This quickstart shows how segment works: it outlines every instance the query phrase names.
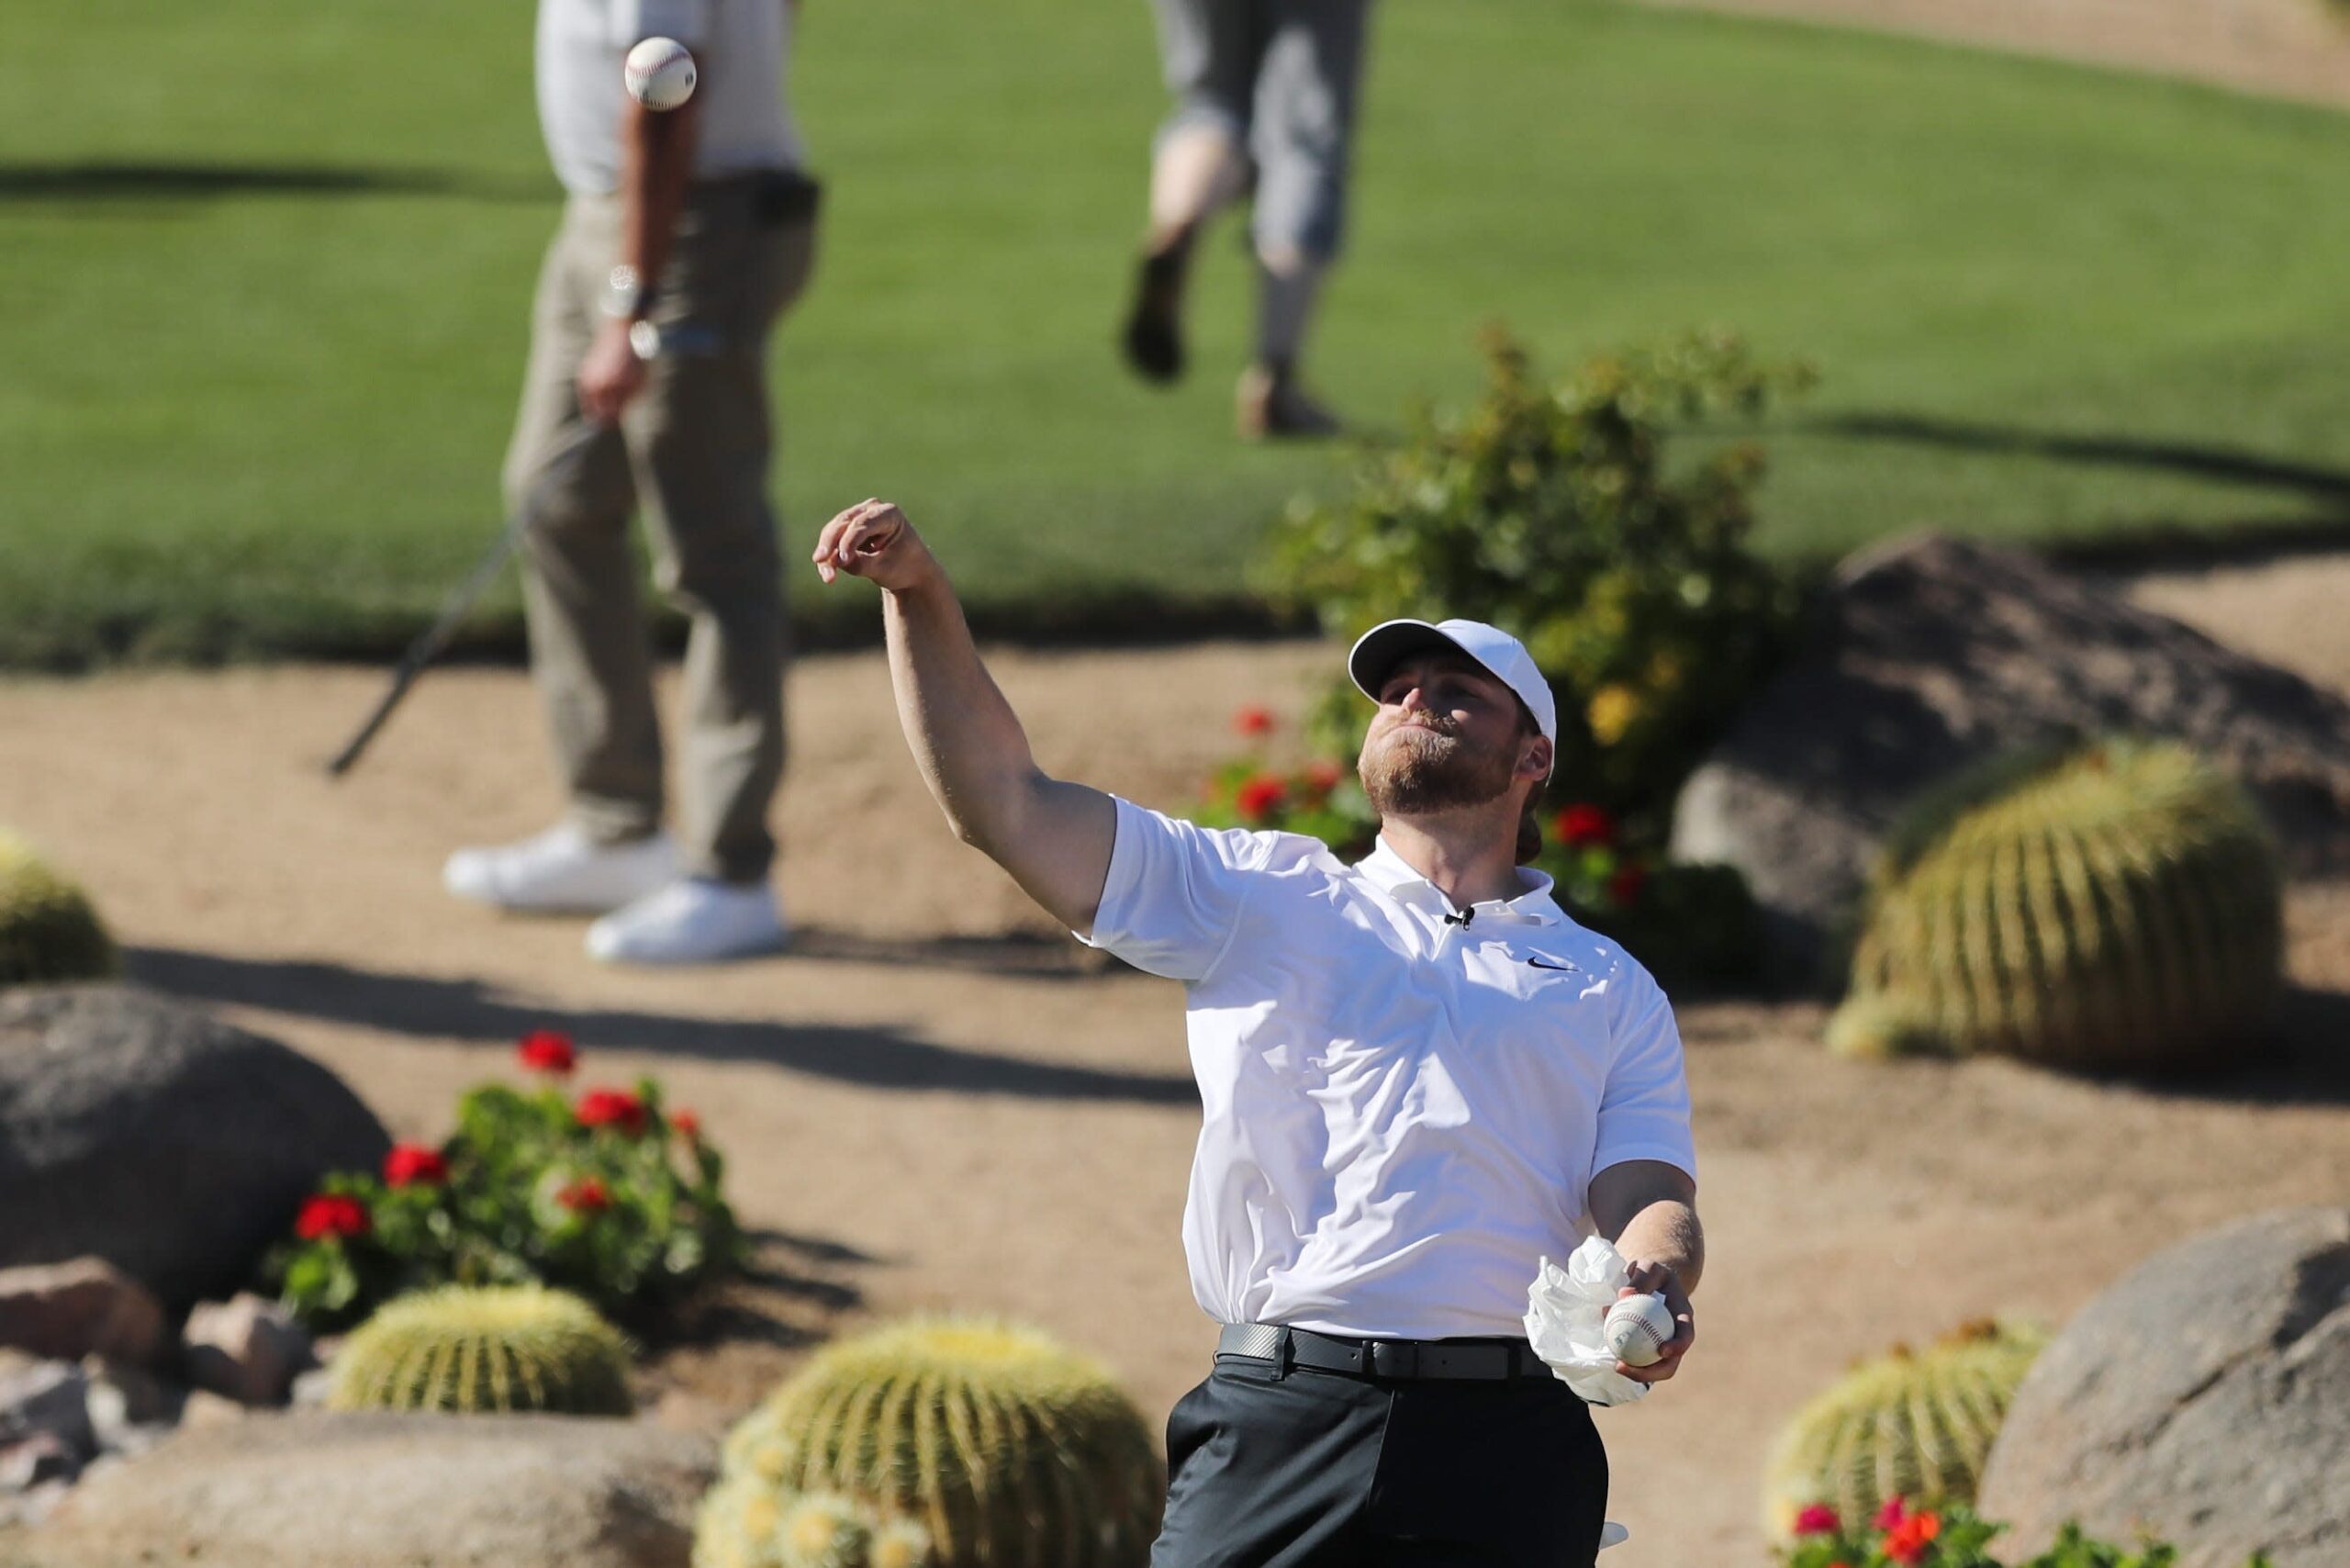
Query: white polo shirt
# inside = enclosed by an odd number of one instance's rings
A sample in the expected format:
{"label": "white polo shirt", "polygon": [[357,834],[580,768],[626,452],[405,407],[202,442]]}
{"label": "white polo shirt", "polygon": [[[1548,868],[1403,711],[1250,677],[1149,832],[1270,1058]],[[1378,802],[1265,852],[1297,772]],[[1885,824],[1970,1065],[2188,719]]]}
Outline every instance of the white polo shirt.
{"label": "white polo shirt", "polygon": [[617,191],[621,174],[621,120],[626,101],[621,69],[628,50],[646,37],[669,37],[687,46],[697,58],[699,117],[692,173],[700,179],[753,170],[800,167],[804,156],[783,89],[795,0],[540,0],[536,33],[536,85],[543,133],[558,179],[573,195],[603,196]]}
{"label": "white polo shirt", "polygon": [[1384,845],[1352,868],[1309,835],[1205,829],[1118,800],[1113,859],[1091,942],[1152,973],[1187,981],[1190,1050],[1204,1108],[1183,1226],[1195,1298],[1218,1321],[1271,1323],[1364,1338],[1523,1337],[1528,1288],[1543,1255],[1562,1261],[1590,1231],[1586,1193],[1594,1172],[1628,1159],[1659,1159],[1696,1173],[1682,1048],[1667,1000],[1644,969],[1615,945],[1569,920],[1550,896],[1550,879],[1529,870],[1520,897],[1474,904],[1462,926],[1448,899]]}

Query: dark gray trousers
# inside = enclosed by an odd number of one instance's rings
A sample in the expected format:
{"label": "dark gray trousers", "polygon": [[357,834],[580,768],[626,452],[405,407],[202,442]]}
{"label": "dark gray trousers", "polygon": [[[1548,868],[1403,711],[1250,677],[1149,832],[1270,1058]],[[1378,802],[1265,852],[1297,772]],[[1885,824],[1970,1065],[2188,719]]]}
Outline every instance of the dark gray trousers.
{"label": "dark gray trousers", "polygon": [[1165,1525],[1153,1551],[1152,1568],[1591,1568],[1598,1549],[1609,1478],[1603,1444],[1585,1403],[1555,1379],[1505,1382],[1375,1381],[1298,1368],[1276,1379],[1270,1365],[1225,1361],[1177,1405],[1169,1425],[1169,1490]]}

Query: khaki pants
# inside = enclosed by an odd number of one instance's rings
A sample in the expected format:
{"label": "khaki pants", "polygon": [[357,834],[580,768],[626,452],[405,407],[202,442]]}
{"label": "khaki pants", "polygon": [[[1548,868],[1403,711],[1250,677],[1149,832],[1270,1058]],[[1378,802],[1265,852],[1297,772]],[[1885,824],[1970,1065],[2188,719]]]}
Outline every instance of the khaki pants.
{"label": "khaki pants", "polygon": [[[619,843],[655,832],[663,816],[663,761],[629,521],[643,499],[658,585],[691,619],[684,673],[680,834],[691,873],[745,883],[765,878],[775,852],[766,815],[784,765],[782,678],[787,651],[776,524],[766,494],[771,440],[764,365],[769,329],[806,285],[813,263],[813,187],[770,174],[696,183],[681,217],[655,311],[665,346],[619,427],[593,439],[551,484],[545,506],[526,532],[524,581],[532,663],[578,825],[597,843]],[[583,425],[575,383],[580,363],[600,325],[608,275],[621,251],[619,199],[573,196],[543,265],[534,305],[530,364],[504,475],[509,509],[517,507]]]}

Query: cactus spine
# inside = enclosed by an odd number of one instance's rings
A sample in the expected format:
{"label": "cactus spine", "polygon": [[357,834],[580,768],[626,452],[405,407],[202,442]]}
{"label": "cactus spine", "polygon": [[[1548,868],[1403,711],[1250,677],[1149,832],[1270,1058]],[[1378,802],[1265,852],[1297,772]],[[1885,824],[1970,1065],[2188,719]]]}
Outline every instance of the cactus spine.
{"label": "cactus spine", "polygon": [[1890,860],[1874,885],[1855,953],[1850,999],[1829,1026],[1830,1045],[1850,1055],[1999,1051],[2062,1068],[2138,1070],[2209,1065],[2257,1028],[2277,988],[2281,949],[2281,888],[2275,851],[2249,801],[2231,780],[2176,745],[2107,741],[2076,752],[1962,813],[1907,861]]}
{"label": "cactus spine", "polygon": [[1147,1561],[1163,1502],[1164,1471],[1142,1417],[1102,1369],[1029,1328],[962,1318],[917,1318],[828,1347],[741,1423],[725,1442],[722,1476],[702,1509],[694,1556],[697,1568],[800,1568],[800,1523],[810,1541],[819,1533],[800,1513],[812,1502],[845,1497],[867,1511],[866,1537],[840,1568],[1136,1568]]}
{"label": "cactus spine", "polygon": [[1799,1509],[1814,1502],[1830,1504],[1848,1525],[1864,1524],[1894,1495],[1921,1506],[1973,1501],[1988,1450],[2019,1385],[2045,1343],[2045,1333],[2031,1325],[1981,1319],[1963,1326],[1921,1354],[1898,1345],[1885,1356],[1858,1367],[1804,1406],[1785,1430],[1769,1468],[1765,1494],[1765,1530],[1774,1540],[1786,1541]]}
{"label": "cactus spine", "polygon": [[0,831],[0,986],[101,979],[114,975],[119,965],[115,945],[85,896],[74,885],[44,864],[24,842]]}
{"label": "cactus spine", "polygon": [[631,1353],[627,1339],[577,1296],[536,1286],[498,1287],[451,1286],[396,1298],[354,1331],[336,1359],[329,1404],[341,1410],[388,1408],[475,1413],[533,1411],[580,1416],[629,1416],[635,1406],[628,1384]]}

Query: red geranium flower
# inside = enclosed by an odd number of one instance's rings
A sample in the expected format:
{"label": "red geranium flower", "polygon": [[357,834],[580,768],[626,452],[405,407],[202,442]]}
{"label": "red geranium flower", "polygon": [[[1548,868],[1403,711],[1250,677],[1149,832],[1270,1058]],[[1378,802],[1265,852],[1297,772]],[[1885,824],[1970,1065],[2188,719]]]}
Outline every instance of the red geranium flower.
{"label": "red geranium flower", "polygon": [[1612,840],[1615,829],[1612,819],[1602,808],[1587,803],[1577,803],[1566,807],[1555,820],[1554,830],[1561,843],[1571,847],[1606,844]]}
{"label": "red geranium flower", "polygon": [[698,1141],[700,1136],[701,1128],[699,1117],[692,1110],[681,1108],[670,1115],[668,1124],[678,1136]]}
{"label": "red geranium flower", "polygon": [[530,1032],[520,1042],[519,1054],[523,1066],[528,1069],[558,1076],[566,1075],[576,1068],[576,1056],[573,1043],[567,1036],[556,1031],[542,1029]]}
{"label": "red geranium flower", "polygon": [[616,1126],[629,1137],[640,1136],[647,1127],[648,1114],[643,1103],[632,1093],[615,1090],[595,1090],[583,1095],[576,1108],[577,1118],[582,1126],[589,1127]]}
{"label": "red geranium flower", "polygon": [[1609,879],[1608,889],[1611,900],[1618,906],[1628,906],[1636,901],[1643,889],[1649,875],[1645,868],[1636,862],[1627,862],[1617,869]]}
{"label": "red geranium flower", "polygon": [[397,1145],[388,1153],[384,1165],[384,1179],[391,1187],[402,1187],[416,1183],[439,1184],[447,1182],[449,1172],[446,1161],[440,1152],[427,1147],[413,1145]]}
{"label": "red geranium flower", "polygon": [[1886,1554],[1896,1562],[1904,1564],[1915,1564],[1924,1556],[1929,1545],[1939,1534],[1940,1518],[1932,1512],[1921,1512],[1906,1518],[1887,1534],[1882,1544]]}
{"label": "red geranium flower", "polygon": [[1315,796],[1326,796],[1338,786],[1345,777],[1345,771],[1337,762],[1324,759],[1311,763],[1304,769],[1303,777],[1306,789]]}
{"label": "red geranium flower", "polygon": [[1903,1497],[1897,1494],[1886,1499],[1873,1520],[1873,1527],[1881,1532],[1897,1528],[1908,1514]]}
{"label": "red geranium flower", "polygon": [[1798,1512],[1793,1527],[1796,1535],[1818,1534],[1833,1534],[1841,1529],[1841,1519],[1833,1507],[1824,1504],[1816,1503],[1807,1506]]}
{"label": "red geranium flower", "polygon": [[565,1208],[581,1213],[594,1213],[608,1209],[611,1203],[610,1191],[599,1178],[586,1177],[573,1182],[558,1191],[557,1201]]}
{"label": "red geranium flower", "polygon": [[1275,719],[1269,710],[1260,706],[1248,706],[1237,711],[1233,721],[1235,729],[1243,735],[1254,736],[1268,734],[1275,728]]}
{"label": "red geranium flower", "polygon": [[346,1195],[315,1194],[305,1202],[297,1215],[296,1226],[297,1235],[304,1239],[316,1240],[330,1237],[354,1237],[366,1234],[372,1226],[365,1206],[354,1199]]}
{"label": "red geranium flower", "polygon": [[1259,823],[1281,804],[1286,796],[1287,787],[1283,780],[1273,775],[1260,773],[1241,784],[1235,798],[1237,809],[1244,821]]}

